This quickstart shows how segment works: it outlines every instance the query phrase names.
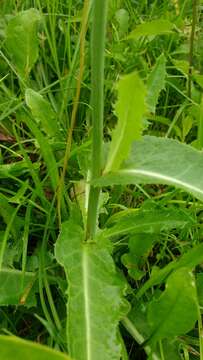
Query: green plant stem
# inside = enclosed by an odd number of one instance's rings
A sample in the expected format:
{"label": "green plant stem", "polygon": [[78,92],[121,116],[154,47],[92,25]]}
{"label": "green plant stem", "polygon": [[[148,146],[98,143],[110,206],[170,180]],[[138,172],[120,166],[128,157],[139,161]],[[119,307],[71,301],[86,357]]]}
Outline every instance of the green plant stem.
{"label": "green plant stem", "polygon": [[[91,66],[92,76],[91,80],[92,90],[91,96],[92,112],[92,153],[91,176],[91,180],[100,176],[102,171],[103,141],[103,129],[104,95],[104,61],[105,39],[106,29],[107,7],[108,0],[93,0],[92,22],[91,43]],[[90,186],[90,190],[88,203],[87,226],[87,239],[91,239],[95,236],[98,214],[98,208],[100,189]]]}
{"label": "green plant stem", "polygon": [[[124,317],[122,321],[123,326],[126,328],[126,329],[131,335],[139,345],[142,345],[142,342],[143,344],[145,340],[143,336],[136,328],[132,322],[126,317]],[[144,346],[144,348],[147,355],[151,355],[151,358],[154,360],[161,360],[159,355],[152,351],[151,347],[148,345]]]}
{"label": "green plant stem", "polygon": [[190,37],[190,41],[189,58],[189,65],[188,82],[188,97],[192,98],[191,97],[191,93],[192,75],[193,57],[194,42],[195,34],[195,30],[197,22],[197,14],[198,0],[193,0],[192,25],[191,33]]}

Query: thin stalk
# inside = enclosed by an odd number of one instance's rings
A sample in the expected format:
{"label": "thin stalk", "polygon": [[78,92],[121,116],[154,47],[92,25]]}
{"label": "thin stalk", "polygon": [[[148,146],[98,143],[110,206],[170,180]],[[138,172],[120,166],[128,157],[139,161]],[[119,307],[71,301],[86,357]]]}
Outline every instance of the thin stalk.
{"label": "thin stalk", "polygon": [[188,81],[188,97],[191,98],[191,93],[192,75],[193,58],[194,42],[195,34],[195,30],[197,22],[197,14],[198,0],[193,0],[192,17],[192,27],[190,37],[190,41],[189,58],[189,64]]}
{"label": "thin stalk", "polygon": [[[104,101],[104,62],[105,40],[106,30],[107,8],[108,0],[93,0],[92,20],[91,43],[91,86],[92,84],[91,91],[92,119],[92,152],[91,175],[91,181],[101,175],[102,169],[103,143],[103,123]],[[98,208],[100,189],[96,188],[91,185],[90,188],[88,204],[87,223],[87,234],[86,239],[92,239],[95,235],[98,217]]]}
{"label": "thin stalk", "polygon": [[81,85],[84,71],[85,53],[85,40],[89,11],[89,0],[85,0],[84,3],[82,20],[80,36],[80,65],[76,91],[71,118],[70,126],[68,130],[67,137],[65,153],[63,167],[61,175],[59,182],[57,194],[57,204],[58,212],[59,224],[61,227],[61,201],[63,190],[65,176],[67,169],[71,150],[72,142],[73,131],[75,126],[77,113],[81,89]]}

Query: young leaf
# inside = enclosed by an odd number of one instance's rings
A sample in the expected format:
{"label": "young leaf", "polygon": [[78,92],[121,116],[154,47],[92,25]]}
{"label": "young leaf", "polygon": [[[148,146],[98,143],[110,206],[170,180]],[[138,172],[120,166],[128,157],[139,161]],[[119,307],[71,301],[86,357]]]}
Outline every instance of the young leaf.
{"label": "young leaf", "polygon": [[113,132],[112,139],[108,156],[105,172],[119,169],[120,166],[124,159],[128,156],[132,142],[133,140],[140,139],[143,128],[143,116],[146,110],[145,103],[145,93],[146,93],[144,85],[142,81],[135,72],[124,76],[119,80],[117,88],[118,92],[118,99],[115,107],[115,111],[118,118],[118,123],[115,130]]}
{"label": "young leaf", "polygon": [[29,359],[30,360],[72,360],[68,356],[43,345],[29,341],[23,340],[17,337],[11,336],[0,335],[0,339],[1,357],[4,360],[13,360],[15,357],[15,360]]}
{"label": "young leaf", "polygon": [[37,26],[38,22],[40,19],[40,14],[34,7],[19,13],[9,21],[6,32],[6,38],[5,43],[12,61],[16,68],[19,73],[23,78],[28,76],[30,72],[38,57],[38,49]]}
{"label": "young leaf", "polygon": [[104,242],[102,244],[90,242],[84,242],[84,233],[81,227],[71,220],[63,224],[61,233],[57,241],[55,252],[57,261],[65,268],[68,281],[67,329],[68,345],[70,356],[77,360],[119,360],[121,349],[117,336],[118,326],[119,321],[124,315],[128,309],[122,297],[123,287],[123,281],[118,278],[112,258]]}
{"label": "young leaf", "polygon": [[150,112],[155,113],[156,106],[158,101],[161,90],[165,88],[166,68],[166,59],[163,53],[157,60],[155,66],[149,75],[147,82],[147,93],[146,102],[148,106],[148,108]]}
{"label": "young leaf", "polygon": [[140,141],[136,141],[133,145],[133,149],[130,157],[128,161],[120,170],[107,174],[94,181],[95,186],[105,186],[117,184],[168,184],[189,192],[200,200],[203,200],[203,179],[202,175],[203,171],[203,156],[202,152],[195,149],[188,145],[184,144],[172,139],[154,137],[152,136],[146,136]]}
{"label": "young leaf", "polygon": [[40,123],[41,126],[48,136],[53,137],[55,136],[58,130],[58,128],[56,120],[56,115],[48,101],[43,98],[43,96],[31,89],[26,89],[25,96],[25,100],[27,105],[30,109],[37,123]]}
{"label": "young leaf", "polygon": [[171,33],[174,28],[174,24],[172,23],[167,20],[159,19],[161,20],[154,20],[137,25],[137,27],[128,35],[127,39],[137,39],[144,36],[154,36],[164,34]]}
{"label": "young leaf", "polygon": [[196,288],[195,284],[195,280],[192,273],[186,268],[181,268],[171,274],[166,284],[166,289],[159,298],[154,300],[149,304],[148,313],[148,318],[151,329],[151,336],[150,341],[155,342],[162,339],[185,334],[186,333],[193,328],[195,323],[198,318],[198,305]]}

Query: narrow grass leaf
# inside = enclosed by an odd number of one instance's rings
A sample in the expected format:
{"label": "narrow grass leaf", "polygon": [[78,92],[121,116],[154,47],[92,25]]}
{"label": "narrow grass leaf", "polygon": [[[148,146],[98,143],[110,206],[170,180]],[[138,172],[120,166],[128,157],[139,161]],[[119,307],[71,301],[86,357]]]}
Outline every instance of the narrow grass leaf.
{"label": "narrow grass leaf", "polygon": [[124,159],[128,156],[130,149],[133,140],[140,139],[142,134],[143,126],[143,116],[146,110],[145,101],[145,93],[146,95],[145,87],[142,81],[136,72],[129,74],[124,76],[119,80],[117,88],[118,92],[118,99],[115,108],[115,112],[118,118],[118,123],[112,135],[112,139],[108,156],[105,172],[112,170],[117,170],[120,166]]}
{"label": "narrow grass leaf", "polygon": [[174,24],[167,20],[159,19],[161,20],[154,20],[147,22],[142,23],[138,25],[137,26],[127,37],[127,39],[137,39],[144,36],[155,36],[163,34],[167,34],[172,32],[174,28]]}
{"label": "narrow grass leaf", "polygon": [[188,145],[184,144],[172,139],[153,137],[155,136],[146,136],[140,141],[136,141],[133,145],[133,149],[128,161],[120,170],[107,174],[94,181],[95,186],[106,186],[118,184],[165,184],[174,186],[190,193],[200,200],[203,201],[203,179],[202,175],[203,171],[203,156],[202,152],[195,149]]}
{"label": "narrow grass leaf", "polygon": [[57,123],[56,120],[56,115],[51,106],[49,102],[43,98],[43,96],[31,89],[26,89],[25,96],[25,100],[27,105],[30,109],[34,118],[36,121],[42,128],[48,136],[52,137],[56,136],[58,129]]}
{"label": "narrow grass leaf", "polygon": [[20,115],[21,119],[29,128],[35,137],[36,140],[40,148],[41,153],[44,159],[48,172],[47,170],[52,186],[53,190],[56,190],[58,183],[59,178],[58,173],[58,168],[54,153],[53,153],[50,143],[49,145],[49,141],[47,138],[42,132],[37,125],[26,113],[26,112],[22,111]]}
{"label": "narrow grass leaf", "polygon": [[31,341],[23,340],[17,337],[0,335],[1,358],[5,360],[13,360],[15,357],[15,360],[29,359],[30,360],[71,360],[69,356],[66,355],[41,344],[32,342]]}
{"label": "narrow grass leaf", "polygon": [[6,37],[5,44],[13,63],[18,71],[22,77],[28,76],[33,66],[37,60],[38,56],[38,44],[37,29],[37,25],[40,19],[40,13],[35,9],[31,8],[28,10],[20,12],[14,17],[9,21],[6,31]]}
{"label": "narrow grass leaf", "polygon": [[111,256],[104,242],[100,243],[88,242],[84,242],[84,232],[79,225],[70,220],[63,224],[61,233],[57,241],[55,252],[57,261],[65,268],[68,282],[67,326],[68,346],[70,354],[75,360],[120,360],[121,347],[117,335],[119,321],[125,314],[129,310],[123,298],[124,283],[118,276]]}
{"label": "narrow grass leaf", "polygon": [[157,61],[154,67],[148,77],[147,82],[147,93],[146,102],[148,106],[149,111],[153,113],[155,113],[156,105],[157,105],[160,93],[164,88],[165,90],[166,67],[166,59],[163,53],[157,60]]}
{"label": "narrow grass leaf", "polygon": [[193,328],[198,317],[198,305],[195,281],[193,274],[186,268],[181,268],[171,274],[167,281],[165,290],[158,299],[154,299],[149,305],[148,310],[148,318],[151,329],[151,342],[155,342],[162,339],[185,334]]}
{"label": "narrow grass leaf", "polygon": [[[25,173],[30,171],[30,170],[26,161],[24,160],[20,161],[7,164],[0,164],[0,178],[8,178],[12,176],[19,176],[25,174]],[[39,168],[39,164],[34,164],[34,168],[36,169]]]}
{"label": "narrow grass leaf", "polygon": [[[0,193],[0,215],[2,218],[4,222],[8,226],[12,217],[14,212],[15,212],[15,207],[14,207],[9,203],[9,199],[7,197]],[[19,238],[19,234],[22,228],[23,228],[24,222],[23,218],[22,218],[17,215],[15,215],[15,218],[11,228],[11,233],[14,238],[14,239],[18,240]]]}

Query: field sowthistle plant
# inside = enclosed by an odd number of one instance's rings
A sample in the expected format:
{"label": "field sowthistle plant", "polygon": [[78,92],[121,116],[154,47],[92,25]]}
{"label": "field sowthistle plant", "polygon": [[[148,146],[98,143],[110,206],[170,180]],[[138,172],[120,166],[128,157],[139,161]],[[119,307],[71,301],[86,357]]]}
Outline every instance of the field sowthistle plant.
{"label": "field sowthistle plant", "polygon": [[[180,1],[143,3],[101,0],[69,2],[35,0],[17,3],[11,2],[3,4],[1,20],[1,66],[5,74],[0,83],[2,154],[5,162],[0,165],[1,190],[0,197],[1,204],[0,213],[4,225],[0,230],[1,328],[0,342],[1,350],[0,359],[9,360],[14,357],[19,360],[28,355],[30,359],[108,360],[145,359],[151,360],[203,359],[202,324],[202,277],[203,245],[201,241],[201,218],[203,194],[202,121],[202,76],[195,50],[196,32],[201,20],[198,3],[193,0],[193,13],[186,1],[180,6]],[[37,339],[48,347],[29,341]],[[22,317],[26,325],[23,331]],[[33,327],[36,331],[30,332],[29,327]],[[15,12],[9,15],[10,8]]]}

